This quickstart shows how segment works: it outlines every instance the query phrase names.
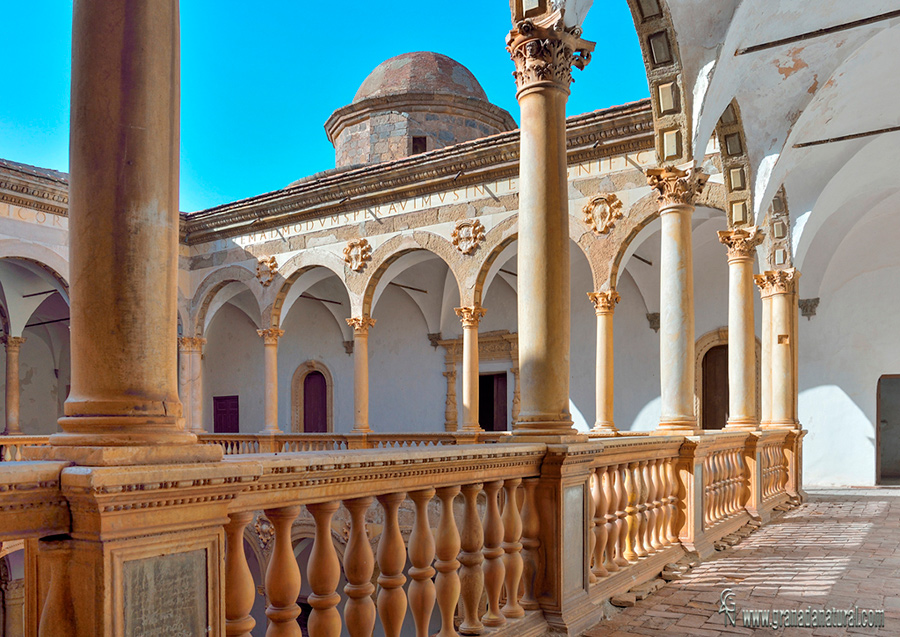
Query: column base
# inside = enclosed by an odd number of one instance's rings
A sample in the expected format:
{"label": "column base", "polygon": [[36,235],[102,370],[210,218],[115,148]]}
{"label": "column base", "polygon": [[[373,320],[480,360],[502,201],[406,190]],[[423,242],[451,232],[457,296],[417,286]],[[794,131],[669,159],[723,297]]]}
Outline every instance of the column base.
{"label": "column base", "polygon": [[[124,433],[113,428],[111,432],[66,432],[54,434],[49,439],[50,445],[23,448],[23,457],[27,460],[48,460],[69,461],[79,465],[90,466],[136,465],[143,464],[176,464],[202,462],[218,462],[224,457],[222,446],[199,443],[195,435],[184,431],[148,426],[142,431],[133,425],[138,431]],[[70,421],[79,419],[60,419]]]}
{"label": "column base", "polygon": [[605,435],[614,436],[618,434],[618,430],[613,422],[603,422],[597,421],[589,433],[593,435]]}
{"label": "column base", "polygon": [[725,430],[748,431],[755,431],[759,429],[759,422],[752,420],[730,420],[726,423]]}
{"label": "column base", "polygon": [[763,430],[778,429],[797,429],[799,426],[797,422],[791,421],[771,421],[773,422],[761,423],[759,427]]}
{"label": "column base", "polygon": [[700,435],[703,431],[698,425],[696,420],[680,420],[678,421],[663,421],[659,423],[656,433],[666,435]]}
{"label": "column base", "polygon": [[574,428],[572,420],[523,420],[520,412],[519,420],[515,423],[512,433],[516,436],[561,436],[576,435],[580,433]]}

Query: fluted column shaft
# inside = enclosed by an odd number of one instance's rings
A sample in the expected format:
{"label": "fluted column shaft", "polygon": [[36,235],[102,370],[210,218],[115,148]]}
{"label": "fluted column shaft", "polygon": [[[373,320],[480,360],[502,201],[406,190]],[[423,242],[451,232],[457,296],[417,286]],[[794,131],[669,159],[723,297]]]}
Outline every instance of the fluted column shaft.
{"label": "fluted column shaft", "polygon": [[755,327],[753,301],[753,256],[755,248],[762,240],[762,235],[756,227],[718,232],[719,240],[728,247],[729,283],[728,324],[728,354],[729,410],[727,428],[755,430],[759,427],[756,399]]}
{"label": "fluted column shaft", "polygon": [[479,363],[478,328],[480,320],[486,312],[483,307],[476,305],[468,307],[460,307],[455,309],[456,314],[460,317],[463,329],[462,393],[463,418],[462,431],[481,431],[479,420]]}
{"label": "fluted column shaft", "polygon": [[565,112],[573,65],[583,69],[594,45],[579,39],[576,32],[568,31],[559,23],[555,29],[536,25],[527,20],[517,24],[508,37],[508,48],[516,65],[517,97],[521,109],[518,280],[519,359],[521,391],[521,406],[515,429],[518,434],[565,434],[573,432],[569,403],[570,289],[568,188],[567,179]]}
{"label": "fluted column shaft", "polygon": [[594,306],[597,319],[596,372],[596,418],[593,431],[613,433],[617,431],[614,421],[614,318],[615,305],[621,300],[619,294],[615,290],[587,293]]}
{"label": "fluted column shaft", "polygon": [[694,405],[695,362],[694,333],[693,280],[691,217],[694,209],[693,202],[702,189],[707,177],[699,171],[690,172],[668,167],[647,170],[649,184],[658,191],[661,224],[660,344],[661,412],[659,429],[682,433],[696,433],[698,429]]}
{"label": "fluted column shaft", "polygon": [[20,420],[20,386],[19,363],[19,354],[21,345],[27,340],[23,337],[3,336],[2,340],[6,349],[6,385],[5,389],[6,411],[6,422],[5,435],[21,435]]}
{"label": "fluted column shaft", "polygon": [[278,416],[278,378],[277,351],[278,339],[285,334],[283,330],[276,328],[269,328],[256,331],[264,341],[265,384],[264,389],[264,426],[263,433],[270,434],[279,433]]}
{"label": "fluted column shaft", "polygon": [[367,316],[347,318],[347,322],[354,330],[354,347],[353,351],[354,363],[354,395],[355,415],[353,432],[370,432],[369,417],[368,332],[375,324],[377,320]]}

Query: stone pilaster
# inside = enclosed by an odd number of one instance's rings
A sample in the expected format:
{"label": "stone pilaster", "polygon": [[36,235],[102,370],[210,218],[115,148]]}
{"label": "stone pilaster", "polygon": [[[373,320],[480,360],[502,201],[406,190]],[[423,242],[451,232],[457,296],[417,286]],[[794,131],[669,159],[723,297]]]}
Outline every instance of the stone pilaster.
{"label": "stone pilaster", "polygon": [[759,420],[756,403],[756,377],[755,326],[753,310],[753,261],[755,249],[763,241],[763,235],[756,226],[718,232],[719,239],[728,249],[729,280],[728,333],[729,414],[727,428],[753,430],[758,428]]}
{"label": "stone pilaster", "polygon": [[184,414],[185,430],[196,433],[203,433],[202,410],[203,391],[202,382],[202,351],[207,339],[200,337],[180,337],[178,341],[179,347],[179,355],[181,398],[184,406]]}
{"label": "stone pilaster", "polygon": [[694,403],[694,325],[691,217],[694,209],[694,200],[702,191],[708,176],[697,170],[684,170],[674,167],[662,167],[647,170],[648,184],[657,191],[661,224],[660,348],[661,382],[661,416],[659,429],[667,432],[691,434],[698,432]]}
{"label": "stone pilaster", "polygon": [[25,337],[7,336],[0,338],[6,349],[6,385],[5,389],[6,409],[6,425],[4,435],[21,435],[20,420],[20,390],[19,357],[21,345],[27,341]]}
{"label": "stone pilaster", "polygon": [[346,319],[347,323],[354,329],[354,399],[355,407],[354,432],[370,432],[369,417],[369,385],[368,362],[368,331],[376,324],[376,319],[366,315]]}
{"label": "stone pilaster", "polygon": [[285,334],[281,329],[272,327],[256,331],[264,341],[265,391],[265,406],[264,427],[262,433],[275,434],[280,432],[278,424],[278,382],[277,351],[278,339]]}
{"label": "stone pilaster", "polygon": [[593,430],[597,432],[603,432],[613,434],[617,431],[614,421],[614,317],[615,307],[621,296],[614,290],[587,293],[594,307],[597,318],[596,371],[596,418]]}
{"label": "stone pilaster", "polygon": [[462,431],[482,431],[479,422],[479,365],[478,332],[479,322],[486,312],[485,308],[478,305],[455,308],[456,314],[460,317],[463,329],[462,391],[463,418]]}
{"label": "stone pilaster", "polygon": [[568,192],[566,150],[565,109],[572,77],[571,67],[584,68],[595,45],[579,38],[581,30],[565,28],[559,11],[539,20],[526,19],[516,23],[507,39],[508,49],[516,66],[517,97],[521,110],[518,279],[518,309],[521,398],[520,412],[514,431],[519,435],[566,435],[574,433],[569,406],[570,281]]}

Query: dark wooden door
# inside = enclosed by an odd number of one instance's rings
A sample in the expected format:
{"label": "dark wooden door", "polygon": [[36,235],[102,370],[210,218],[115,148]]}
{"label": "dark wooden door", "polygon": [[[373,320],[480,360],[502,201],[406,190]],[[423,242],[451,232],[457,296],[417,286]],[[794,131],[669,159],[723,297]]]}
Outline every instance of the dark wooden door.
{"label": "dark wooden door", "polygon": [[304,377],[303,402],[303,432],[308,433],[327,433],[327,386],[325,377],[321,372],[313,371]]}
{"label": "dark wooden door", "polygon": [[507,374],[504,372],[496,374],[485,374],[479,376],[479,424],[486,431],[507,431]]}
{"label": "dark wooden door", "polygon": [[214,404],[214,433],[231,433],[235,434],[239,433],[239,400],[238,396],[221,396],[213,398]]}
{"label": "dark wooden door", "polygon": [[707,351],[702,362],[702,394],[701,425],[703,429],[721,429],[725,426],[727,418],[729,398],[728,381],[728,345],[717,345]]}
{"label": "dark wooden door", "polygon": [[877,387],[877,414],[878,426],[876,430],[878,455],[877,462],[878,469],[877,480],[879,484],[897,484],[900,479],[900,375],[885,375],[879,379]]}

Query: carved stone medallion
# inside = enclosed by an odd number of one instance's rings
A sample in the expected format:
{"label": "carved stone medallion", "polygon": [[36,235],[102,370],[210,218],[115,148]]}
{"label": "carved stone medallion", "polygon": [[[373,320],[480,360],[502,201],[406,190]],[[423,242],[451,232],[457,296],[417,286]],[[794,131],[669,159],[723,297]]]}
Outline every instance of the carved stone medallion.
{"label": "carved stone medallion", "polygon": [[268,257],[259,257],[257,265],[256,276],[260,283],[264,287],[268,287],[273,281],[278,268],[277,260],[275,256],[270,256]]}
{"label": "carved stone medallion", "polygon": [[362,270],[367,262],[371,259],[371,247],[365,238],[349,242],[344,250],[344,259],[352,271],[358,272]]}
{"label": "carved stone medallion", "polygon": [[462,253],[468,255],[473,253],[485,238],[485,228],[478,219],[470,219],[459,221],[452,233],[452,244]]}
{"label": "carved stone medallion", "polygon": [[607,193],[602,193],[593,197],[583,208],[584,222],[591,228],[593,232],[599,235],[608,234],[614,225],[616,220],[623,218],[623,203],[615,194]]}

